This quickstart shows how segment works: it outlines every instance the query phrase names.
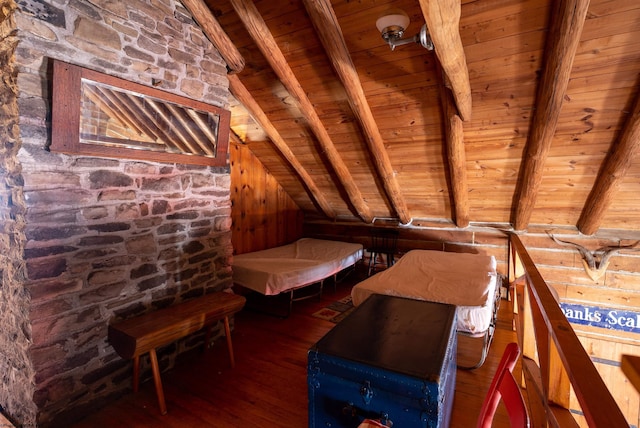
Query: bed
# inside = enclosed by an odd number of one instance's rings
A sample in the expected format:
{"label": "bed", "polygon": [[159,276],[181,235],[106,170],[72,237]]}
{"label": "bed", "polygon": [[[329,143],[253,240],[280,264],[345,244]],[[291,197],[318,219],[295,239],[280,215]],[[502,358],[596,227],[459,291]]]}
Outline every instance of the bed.
{"label": "bed", "polygon": [[[293,243],[269,249],[234,256],[232,268],[234,283],[267,296],[277,295],[286,292],[290,294],[289,305],[289,312],[293,301],[321,294],[324,280],[333,276],[335,279],[338,273],[356,264],[363,257],[363,248],[361,244],[311,238],[301,238]],[[306,295],[300,298],[294,298],[294,291],[316,283],[320,284],[319,290],[316,294]]]}
{"label": "bed", "polygon": [[391,267],[355,285],[351,293],[353,304],[357,306],[373,293],[392,295],[457,305],[457,333],[473,337],[482,338],[483,342],[481,355],[477,363],[467,368],[478,368],[484,363],[493,335],[500,298],[500,277],[496,271],[496,261],[494,257],[485,255],[424,250],[411,250],[403,256]]}

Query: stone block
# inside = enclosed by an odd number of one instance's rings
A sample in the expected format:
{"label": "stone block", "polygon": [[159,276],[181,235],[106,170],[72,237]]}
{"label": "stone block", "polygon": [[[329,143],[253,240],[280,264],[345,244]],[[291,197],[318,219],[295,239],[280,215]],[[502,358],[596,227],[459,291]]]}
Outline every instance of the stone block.
{"label": "stone block", "polygon": [[114,30],[114,29],[101,24],[101,23],[81,16],[77,18],[74,24],[74,29],[73,34],[77,39],[86,41],[94,44],[97,46],[106,46],[118,52],[121,48],[120,34]]}
{"label": "stone block", "polygon": [[73,167],[82,168],[117,168],[121,163],[117,160],[107,158],[85,157],[80,157],[73,160],[71,164]]}
{"label": "stone block", "polygon": [[81,238],[78,242],[78,246],[112,246],[116,244],[123,243],[125,239],[121,236],[115,235],[98,235],[96,236],[85,236]]}
{"label": "stone block", "polygon": [[150,278],[140,281],[137,285],[138,290],[142,292],[154,288],[161,286],[167,281],[169,275],[158,275],[158,276]]}
{"label": "stone block", "polygon": [[86,366],[90,361],[99,356],[98,348],[94,346],[80,352],[74,354],[69,358],[67,358],[64,369],[69,370],[79,367]]}
{"label": "stone block", "polygon": [[177,212],[172,214],[167,215],[166,218],[168,220],[192,220],[198,218],[200,214],[199,212],[192,210],[188,211]]}
{"label": "stone block", "polygon": [[212,232],[212,228],[208,227],[196,228],[192,226],[189,231],[188,233],[188,237],[193,239],[198,238],[206,237],[207,236]]}
{"label": "stone block", "polygon": [[118,190],[106,190],[100,192],[98,197],[98,201],[123,201],[127,200],[132,201],[136,200],[136,192],[133,190],[120,191]]}
{"label": "stone block", "polygon": [[[86,325],[91,323],[82,320],[81,313],[66,313],[53,317],[34,320],[32,324],[32,337],[34,345],[38,346],[42,346],[63,340],[73,333],[82,330]],[[96,314],[97,309],[89,309],[94,316],[99,316],[99,309]]]}
{"label": "stone block", "polygon": [[57,8],[55,6],[35,0],[21,0],[20,4],[20,8],[22,12],[34,17],[36,19],[47,23],[56,27],[63,28],[65,27],[65,14],[63,9]]}
{"label": "stone block", "polygon": [[51,301],[61,295],[74,293],[82,289],[82,280],[75,278],[66,280],[62,279],[51,281],[43,281],[32,283],[29,288],[29,292],[32,300],[32,304],[35,305],[42,301]]}
{"label": "stone block", "polygon": [[139,35],[137,42],[138,46],[141,50],[151,52],[157,55],[161,56],[166,54],[168,50],[165,43],[160,43],[162,42],[158,40],[154,40],[148,35]]}
{"label": "stone block", "polygon": [[102,189],[110,187],[128,187],[133,185],[133,179],[128,175],[116,171],[104,170],[99,170],[90,172],[89,177],[90,185],[92,189]]}
{"label": "stone block", "polygon": [[162,223],[162,218],[160,217],[153,217],[151,218],[139,219],[135,219],[134,222],[135,226],[140,230],[142,230],[154,227]]}
{"label": "stone block", "polygon": [[134,255],[122,255],[120,256],[112,257],[107,259],[103,259],[96,261],[92,261],[92,267],[96,269],[100,269],[105,268],[121,266],[129,266],[133,264],[138,258]]}
{"label": "stone block", "polygon": [[165,200],[154,200],[152,204],[152,214],[156,215],[157,214],[163,214],[169,212],[169,202]]}
{"label": "stone block", "polygon": [[131,229],[131,224],[127,222],[110,222],[112,223],[96,224],[87,226],[87,229],[94,231],[105,233],[103,232],[114,232],[125,231]]}
{"label": "stone block", "polygon": [[138,209],[138,205],[135,203],[129,203],[127,204],[121,204],[117,206],[115,211],[116,219],[120,220],[129,219],[134,219],[140,217],[140,213]]}
{"label": "stone block", "polygon": [[93,0],[90,2],[98,8],[108,12],[121,18],[126,20],[128,18],[127,11],[127,5],[132,3],[127,3],[117,0]]}
{"label": "stone block", "polygon": [[177,211],[183,210],[189,208],[206,208],[212,206],[213,201],[206,199],[186,199],[182,201],[174,204],[174,210]]}
{"label": "stone block", "polygon": [[186,234],[182,233],[181,234],[165,235],[158,236],[158,245],[162,247],[169,246],[167,245],[174,246],[183,242],[186,238]]}
{"label": "stone block", "polygon": [[[92,261],[97,258],[102,258],[113,255],[118,253],[118,249],[113,247],[102,247],[100,248],[92,249],[88,250],[80,251],[75,254],[75,259],[80,260],[85,260]],[[91,265],[93,266],[93,262]]]}
{"label": "stone block", "polygon": [[27,275],[30,280],[38,280],[48,278],[56,278],[62,275],[67,270],[67,262],[66,258],[55,258],[51,259],[34,259],[27,261]]}
{"label": "stone block", "polygon": [[121,282],[128,277],[126,269],[111,269],[109,270],[94,270],[90,272],[88,276],[87,281],[88,286],[92,288],[92,292],[96,292],[97,289],[93,287],[95,287],[110,284],[120,283]]}
{"label": "stone block", "polygon": [[100,304],[120,295],[122,291],[127,285],[127,281],[122,280],[122,278],[114,278],[112,283],[106,284],[96,288],[92,288],[90,291],[83,293],[78,296],[79,303],[82,305]]}
{"label": "stone block", "polygon": [[158,167],[152,164],[141,162],[127,162],[124,166],[124,170],[127,174],[138,175],[154,175],[154,176],[158,174]]}
{"label": "stone block", "polygon": [[93,198],[93,194],[89,191],[78,188],[68,188],[64,189],[61,188],[57,189],[37,189],[25,191],[25,199],[29,206],[39,206],[50,205],[58,208],[65,205],[73,207],[86,204],[91,202]]}
{"label": "stone block", "polygon": [[75,208],[70,208],[54,210],[42,210],[36,207],[27,211],[26,218],[28,224],[33,226],[34,225],[45,223],[64,224],[72,224],[77,221],[79,210]]}
{"label": "stone block", "polygon": [[205,249],[205,247],[201,242],[197,241],[191,241],[182,247],[183,252],[187,254],[195,254]]}
{"label": "stone block", "polygon": [[[43,297],[34,298],[32,293],[32,303],[31,310],[32,318],[44,318],[58,315],[58,314],[70,311],[74,308],[74,301],[72,297],[74,295],[63,296],[59,298],[54,295],[50,298],[41,298]],[[76,291],[81,288],[81,283],[78,281],[78,287],[72,291]],[[47,294],[52,295],[51,290],[47,290]]]}
{"label": "stone block", "polygon": [[125,46],[123,50],[126,55],[131,58],[145,62],[152,63],[155,61],[155,57],[147,53],[132,46]]}
{"label": "stone block", "polygon": [[205,91],[205,86],[200,80],[188,79],[183,79],[180,85],[180,90],[186,94],[190,97],[196,99],[202,99],[204,95]]}
{"label": "stone block", "polygon": [[31,354],[33,361],[34,365],[38,367],[45,367],[50,365],[54,362],[63,360],[67,353],[62,343],[55,343],[45,346],[35,346],[31,348]]}
{"label": "stone block", "polygon": [[87,207],[82,209],[82,214],[85,219],[90,220],[98,220],[104,218],[108,216],[109,212],[107,208],[103,206],[96,206],[92,207]]}
{"label": "stone block", "polygon": [[157,229],[157,234],[160,235],[175,234],[184,231],[187,227],[183,224],[177,223],[172,223],[168,224],[164,224]]}
{"label": "stone block", "polygon": [[178,178],[173,178],[166,177],[156,178],[152,178],[144,177],[141,184],[141,189],[145,191],[151,191],[163,193],[168,192],[173,192],[181,189],[181,184]]}
{"label": "stone block", "polygon": [[126,244],[127,251],[131,254],[151,254],[156,253],[157,247],[154,236],[151,234],[144,234],[146,235],[137,236],[127,239]]}
{"label": "stone block", "polygon": [[215,250],[210,250],[212,251],[208,251],[197,254],[189,258],[188,260],[190,264],[195,264],[199,263],[203,261],[208,261],[213,260],[218,256],[218,252]]}
{"label": "stone block", "polygon": [[[27,31],[37,37],[46,40],[53,41],[57,41],[58,38],[55,32],[41,21],[34,19],[27,19],[25,15],[19,13],[15,15],[16,25],[24,31]],[[59,10],[63,15],[63,11]]]}
{"label": "stone block", "polygon": [[76,251],[78,248],[74,246],[69,246],[53,245],[55,246],[50,246],[34,248],[28,248],[24,250],[24,256],[26,260],[37,258],[45,257],[55,255],[59,255]]}
{"label": "stone block", "polygon": [[157,266],[154,264],[148,263],[137,267],[133,268],[130,273],[130,278],[135,279],[154,274],[158,272]]}

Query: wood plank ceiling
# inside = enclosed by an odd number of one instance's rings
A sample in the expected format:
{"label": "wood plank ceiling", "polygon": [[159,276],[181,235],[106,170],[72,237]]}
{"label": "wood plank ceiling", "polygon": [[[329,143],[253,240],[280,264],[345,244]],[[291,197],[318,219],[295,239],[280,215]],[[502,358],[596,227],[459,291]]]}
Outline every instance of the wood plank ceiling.
{"label": "wood plank ceiling", "polygon": [[[640,164],[637,160],[640,141],[640,3],[636,0],[404,0],[184,0],[185,4],[227,61],[232,95],[232,130],[237,140],[247,144],[308,217],[370,222],[391,218],[402,224],[436,222],[464,227],[470,224],[509,224],[519,231],[533,225],[575,226],[587,235],[601,228],[640,230],[636,215],[640,185]],[[415,43],[390,49],[375,27],[376,19],[392,9],[403,9],[412,20],[404,37],[412,37],[426,21],[436,50],[430,51]]]}

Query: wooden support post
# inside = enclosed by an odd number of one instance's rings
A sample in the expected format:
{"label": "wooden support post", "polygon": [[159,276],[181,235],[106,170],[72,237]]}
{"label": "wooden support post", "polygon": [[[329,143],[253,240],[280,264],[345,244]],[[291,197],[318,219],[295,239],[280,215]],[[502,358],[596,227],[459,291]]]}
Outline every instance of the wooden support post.
{"label": "wooden support post", "polygon": [[230,363],[231,367],[234,368],[235,366],[235,362],[233,350],[229,320],[229,318],[228,317],[224,317],[224,323],[225,333]]}
{"label": "wooden support post", "polygon": [[167,413],[167,409],[160,374],[159,366],[155,349],[151,349],[149,352],[153,375],[156,393],[161,414],[164,415]]}
{"label": "wooden support post", "polygon": [[137,355],[133,357],[133,393],[137,393],[139,389],[139,376],[140,372],[139,368],[140,362],[140,357],[141,356]]}

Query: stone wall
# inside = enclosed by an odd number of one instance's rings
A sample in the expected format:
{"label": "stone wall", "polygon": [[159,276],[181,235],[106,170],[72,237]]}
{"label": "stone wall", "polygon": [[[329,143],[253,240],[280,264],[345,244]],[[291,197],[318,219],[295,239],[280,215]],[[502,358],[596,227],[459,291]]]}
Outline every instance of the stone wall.
{"label": "stone wall", "polygon": [[[3,334],[7,323],[23,343],[14,345],[12,360],[20,357],[26,341],[32,342],[26,360],[21,363],[22,385],[11,385],[10,398],[0,396],[0,404],[18,424],[29,424],[36,418],[39,426],[64,426],[131,387],[131,362],[120,360],[106,340],[109,321],[142,313],[215,290],[231,287],[230,183],[228,167],[217,168],[75,156],[50,153],[51,82],[50,59],[55,58],[222,107],[227,107],[228,88],[226,65],[183,6],[172,0],[134,0],[125,2],[73,0],[68,1],[20,0],[15,16],[19,42],[16,52],[20,134],[17,142],[2,149],[10,154],[3,162],[3,177],[18,183],[16,191],[2,190],[0,215],[24,219],[21,230],[9,243],[10,266],[22,267],[22,277],[14,281],[14,301],[7,302],[4,293],[0,303],[16,313],[31,313],[27,322],[0,320]],[[161,369],[171,367],[177,354],[195,345],[197,337],[160,349]],[[33,396],[32,403],[25,399],[26,411],[14,411],[14,399]],[[8,195],[24,193],[23,205],[12,203]],[[20,276],[20,271],[3,272],[3,291],[6,276]]]}
{"label": "stone wall", "polygon": [[15,65],[14,52],[18,41],[15,32],[15,22],[13,12],[16,6],[13,0],[2,0],[0,6],[0,65],[3,84],[0,87],[0,176],[2,180],[0,186],[0,275],[2,279],[0,290],[0,369],[0,410],[12,419],[20,422],[25,426],[35,426],[36,409],[32,399],[34,388],[33,384],[34,372],[28,352],[30,343],[31,329],[29,318],[29,296],[24,287],[25,268],[22,253],[24,245],[24,220],[25,206],[22,191],[22,178],[20,166],[16,159],[19,147],[17,69]]}

